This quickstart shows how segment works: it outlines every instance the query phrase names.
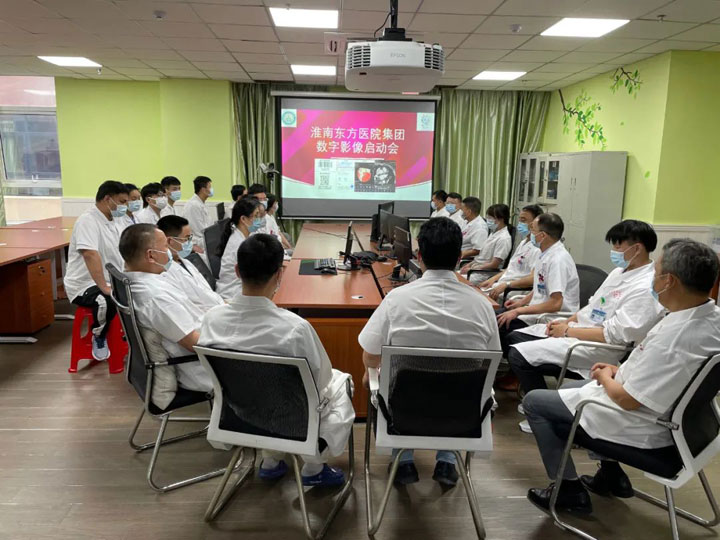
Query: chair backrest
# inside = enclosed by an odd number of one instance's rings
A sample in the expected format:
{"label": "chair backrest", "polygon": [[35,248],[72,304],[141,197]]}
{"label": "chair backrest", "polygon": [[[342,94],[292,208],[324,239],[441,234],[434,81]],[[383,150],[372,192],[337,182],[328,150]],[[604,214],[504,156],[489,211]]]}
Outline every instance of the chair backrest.
{"label": "chair backrest", "polygon": [[225,207],[224,203],[218,203],[216,207],[218,221],[220,221],[224,219],[225,215]]}
{"label": "chair backrest", "polygon": [[579,279],[579,287],[580,309],[588,304],[589,300],[606,279],[608,275],[605,271],[599,268],[582,264],[576,264],[576,267]]}
{"label": "chair backrest", "polygon": [[385,346],[382,350],[382,368],[379,400],[383,414],[378,420],[378,444],[381,444],[380,431],[386,428],[388,434],[402,436],[440,438],[445,441],[463,439],[480,439],[489,433],[482,430],[492,404],[492,384],[502,355],[501,351],[484,351]]}
{"label": "chair backrest", "polygon": [[196,268],[209,284],[213,291],[217,290],[216,289],[216,279],[212,272],[203,259],[198,253],[193,252],[184,259],[194,265]]}
{"label": "chair backrest", "polygon": [[670,420],[681,427],[677,430],[672,430],[672,434],[685,468],[693,475],[700,471],[716,455],[720,452],[720,408],[717,402],[717,396],[720,391],[720,354],[716,354],[708,359],[695,375],[678,400],[670,416]]}
{"label": "chair backrest", "polygon": [[319,420],[319,398],[315,382],[306,359],[239,352],[203,347],[195,347],[201,363],[211,375],[214,389],[214,401],[208,435],[210,441],[305,455],[316,455],[318,446]]}
{"label": "chair backrest", "polygon": [[216,254],[219,245],[221,240],[223,231],[229,218],[226,218],[207,228],[203,232],[206,253],[210,264],[210,269],[215,279],[219,278],[221,262],[221,257]]}
{"label": "chair backrest", "polygon": [[507,269],[513,254],[516,238],[516,227],[511,224],[507,225],[509,235],[511,239],[511,246],[508,255],[503,263],[502,269]]}
{"label": "chair backrest", "polygon": [[135,315],[134,307],[129,278],[109,262],[106,267],[110,275],[113,300],[116,304],[122,327],[129,344],[129,356],[126,366],[126,378],[144,402],[149,403],[152,381],[149,357],[142,339]]}

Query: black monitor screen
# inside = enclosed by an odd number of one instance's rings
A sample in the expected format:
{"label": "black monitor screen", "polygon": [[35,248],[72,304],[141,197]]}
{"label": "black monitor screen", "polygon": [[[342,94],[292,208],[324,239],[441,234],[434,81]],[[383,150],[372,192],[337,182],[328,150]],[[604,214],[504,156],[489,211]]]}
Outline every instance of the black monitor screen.
{"label": "black monitor screen", "polygon": [[394,253],[397,259],[398,264],[406,270],[409,270],[409,263],[412,257],[412,249],[410,232],[399,227],[394,227]]}
{"label": "black monitor screen", "polygon": [[386,220],[387,226],[387,238],[389,242],[394,243],[394,232],[396,227],[400,228],[406,231],[410,231],[410,222],[409,218],[404,217],[393,214],[389,214]]}
{"label": "black monitor screen", "polygon": [[378,213],[379,215],[380,211],[385,211],[389,213],[394,213],[394,205],[395,205],[394,201],[392,201],[388,202],[382,203],[378,205]]}
{"label": "black monitor screen", "polygon": [[347,266],[349,257],[352,253],[353,237],[353,222],[351,221],[348,227],[346,239],[346,244],[344,252],[344,259],[343,261]]}

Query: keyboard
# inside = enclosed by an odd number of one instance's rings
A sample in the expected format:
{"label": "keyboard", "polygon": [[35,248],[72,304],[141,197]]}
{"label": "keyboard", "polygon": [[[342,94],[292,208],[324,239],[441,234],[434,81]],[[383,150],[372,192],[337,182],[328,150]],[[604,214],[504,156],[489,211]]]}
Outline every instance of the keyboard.
{"label": "keyboard", "polygon": [[336,269],[336,261],[332,258],[327,258],[323,259],[316,259],[314,262],[314,270],[320,270],[324,268]]}

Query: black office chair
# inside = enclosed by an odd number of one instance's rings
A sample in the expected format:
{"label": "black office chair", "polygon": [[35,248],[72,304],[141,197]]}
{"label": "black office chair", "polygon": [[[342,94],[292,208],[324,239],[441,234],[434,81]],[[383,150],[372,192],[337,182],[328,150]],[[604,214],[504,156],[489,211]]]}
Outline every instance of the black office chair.
{"label": "black office chair", "polygon": [[588,304],[589,300],[602,284],[608,275],[605,271],[599,268],[582,264],[576,264],[577,271],[579,279],[579,287],[580,309]]}
{"label": "black office chair", "polygon": [[216,253],[224,230],[229,218],[226,218],[207,228],[203,232],[206,253],[210,265],[210,269],[215,279],[219,278],[221,262],[221,256]]}
{"label": "black office chair", "polygon": [[[205,435],[207,428],[167,439],[163,439],[169,421],[191,421],[208,422],[210,418],[171,418],[172,414],[179,409],[204,402],[211,403],[211,397],[203,392],[192,391],[178,387],[175,397],[168,406],[162,409],[155,405],[151,400],[155,370],[160,366],[171,366],[199,360],[195,354],[176,358],[169,358],[164,362],[152,362],[148,354],[136,318],[129,278],[110,263],[105,266],[110,274],[112,289],[112,297],[117,307],[120,319],[130,350],[126,366],[126,378],[143,402],[143,408],[129,436],[129,444],[137,452],[153,449],[147,473],[147,480],[152,489],[158,492],[165,492],[219,476],[224,473],[226,469],[221,469],[161,486],[157,484],[153,477],[159,453],[160,447],[170,443]],[[135,443],[134,439],[145,413],[159,421],[160,424],[155,442],[140,444]]]}
{"label": "black office chair", "polygon": [[193,252],[184,259],[192,264],[196,267],[196,268],[209,284],[213,291],[217,290],[216,289],[216,281],[215,277],[212,272],[203,259],[198,253]]}
{"label": "black office chair", "polygon": [[225,207],[224,203],[218,203],[216,207],[217,213],[218,221],[222,221],[224,219],[225,215]]}

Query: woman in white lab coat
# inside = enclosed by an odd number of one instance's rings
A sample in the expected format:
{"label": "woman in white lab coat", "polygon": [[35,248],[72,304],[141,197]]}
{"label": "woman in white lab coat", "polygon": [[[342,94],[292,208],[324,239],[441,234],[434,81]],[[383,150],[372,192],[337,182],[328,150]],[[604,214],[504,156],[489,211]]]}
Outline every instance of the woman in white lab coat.
{"label": "woman in white lab coat", "polygon": [[142,209],[142,199],[141,194],[137,186],[131,183],[124,183],[125,187],[129,190],[128,208],[126,215],[113,219],[119,235],[129,226],[138,223],[136,216]]}
{"label": "woman in white lab coat", "polygon": [[265,221],[260,215],[260,203],[255,198],[245,197],[237,201],[233,207],[233,211],[230,219],[227,223],[216,254],[221,258],[221,266],[216,288],[216,292],[221,295],[224,300],[229,301],[242,287],[242,283],[235,270],[237,259],[237,251],[240,245],[253,233],[264,227]]}

